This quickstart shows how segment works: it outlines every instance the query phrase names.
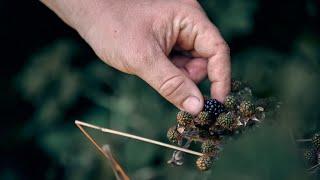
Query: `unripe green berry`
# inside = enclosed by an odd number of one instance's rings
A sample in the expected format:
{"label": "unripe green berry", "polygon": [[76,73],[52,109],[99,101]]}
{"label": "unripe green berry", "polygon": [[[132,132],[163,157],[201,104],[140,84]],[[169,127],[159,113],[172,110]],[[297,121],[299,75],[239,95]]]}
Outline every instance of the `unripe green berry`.
{"label": "unripe green berry", "polygon": [[183,111],[179,111],[177,115],[177,123],[182,126],[186,126],[190,125],[193,119],[193,117],[190,113]]}
{"label": "unripe green berry", "polygon": [[167,132],[167,136],[168,140],[172,143],[177,143],[181,136],[180,134],[176,129],[176,127],[172,127],[170,128],[169,128]]}
{"label": "unripe green berry", "polygon": [[221,126],[223,128],[227,129],[231,129],[233,124],[234,124],[234,117],[232,113],[230,112],[226,113],[224,113],[220,114],[218,118],[217,117],[216,125]]}
{"label": "unripe green berry", "polygon": [[314,136],[312,138],[312,143],[316,149],[320,150],[320,134],[318,133],[314,134]]}
{"label": "unripe green berry", "polygon": [[237,106],[237,98],[233,95],[228,95],[225,100],[224,103],[225,107],[231,110],[235,109]]}
{"label": "unripe green berry", "polygon": [[207,140],[203,142],[201,146],[201,149],[202,153],[215,153],[213,152],[217,151],[216,143],[212,140]]}
{"label": "unripe green berry", "polygon": [[241,81],[237,80],[232,80],[231,83],[231,91],[234,92],[240,91],[243,87],[243,83]]}
{"label": "unripe green berry", "polygon": [[213,164],[213,160],[212,157],[211,157],[207,155],[202,155],[204,156],[199,157],[196,162],[196,164],[199,170],[201,171],[205,171],[209,169],[212,165]]}
{"label": "unripe green berry", "polygon": [[305,161],[308,166],[312,166],[316,164],[317,162],[317,154],[315,149],[306,149],[304,152],[304,157]]}
{"label": "unripe green berry", "polygon": [[241,90],[237,93],[237,97],[238,101],[252,101],[254,99],[251,89],[250,89],[246,87],[247,88],[245,88]]}
{"label": "unripe green berry", "polygon": [[245,117],[249,117],[253,115],[255,109],[253,103],[250,101],[245,101],[247,100],[243,101],[242,101],[239,106],[239,110],[242,116]]}
{"label": "unripe green berry", "polygon": [[202,111],[201,111],[198,116],[197,123],[198,124],[202,126],[207,125],[211,124],[210,123],[210,117],[208,112]]}

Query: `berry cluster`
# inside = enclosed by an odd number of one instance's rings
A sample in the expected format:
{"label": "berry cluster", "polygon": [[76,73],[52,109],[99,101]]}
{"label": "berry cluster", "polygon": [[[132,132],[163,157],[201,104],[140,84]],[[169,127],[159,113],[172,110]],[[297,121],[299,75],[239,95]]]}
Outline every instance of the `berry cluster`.
{"label": "berry cluster", "polygon": [[304,160],[309,172],[316,172],[320,167],[320,133],[317,133],[313,135],[312,138],[308,139],[300,139],[296,141],[301,142],[306,142],[306,147],[303,148],[303,152]]}
{"label": "berry cluster", "polygon": [[[201,143],[201,151],[204,155],[197,159],[196,164],[199,170],[204,171],[209,169],[217,158],[222,149],[222,145],[226,143],[226,138],[237,134],[241,134],[244,130],[266,119],[266,112],[270,111],[274,111],[279,107],[279,103],[272,98],[262,99],[253,96],[251,89],[246,85],[240,81],[233,81],[232,82],[231,94],[228,95],[223,103],[220,102],[214,99],[205,98],[204,107],[202,111],[198,115],[194,116],[184,111],[179,111],[176,118],[177,122],[177,125],[170,128],[167,134],[169,141],[185,148],[189,148],[191,142],[196,142]],[[181,152],[175,151],[172,157],[168,162],[175,165],[182,165]],[[318,143],[320,146],[320,141]]]}

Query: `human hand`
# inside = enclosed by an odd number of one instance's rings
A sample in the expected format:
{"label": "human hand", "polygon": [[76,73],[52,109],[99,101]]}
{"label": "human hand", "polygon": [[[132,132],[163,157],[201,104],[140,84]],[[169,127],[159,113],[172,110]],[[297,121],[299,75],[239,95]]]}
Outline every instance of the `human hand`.
{"label": "human hand", "polygon": [[[222,102],[230,90],[230,83],[231,75],[229,48],[221,36],[217,28],[211,23],[202,9],[196,0],[123,0],[119,1],[109,0],[42,0],[71,26],[76,29],[79,33],[89,44],[100,58],[109,65],[123,72],[139,76],[161,94],[161,95],[180,109],[195,114],[199,113],[202,109],[204,100],[202,94],[195,84],[202,80],[207,76],[212,83],[211,88],[211,95]],[[174,49],[190,52],[193,57],[179,56],[170,57],[169,53]]]}

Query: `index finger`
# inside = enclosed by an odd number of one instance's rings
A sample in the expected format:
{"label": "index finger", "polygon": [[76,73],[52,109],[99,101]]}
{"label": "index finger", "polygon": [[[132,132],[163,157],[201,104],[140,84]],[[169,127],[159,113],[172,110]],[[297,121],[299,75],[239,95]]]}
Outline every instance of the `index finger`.
{"label": "index finger", "polygon": [[198,24],[198,29],[197,35],[194,42],[194,53],[202,57],[208,58],[208,76],[210,81],[212,82],[211,87],[211,96],[223,103],[225,97],[230,93],[231,77],[230,51],[227,44],[216,27],[211,23],[207,17],[204,17]]}

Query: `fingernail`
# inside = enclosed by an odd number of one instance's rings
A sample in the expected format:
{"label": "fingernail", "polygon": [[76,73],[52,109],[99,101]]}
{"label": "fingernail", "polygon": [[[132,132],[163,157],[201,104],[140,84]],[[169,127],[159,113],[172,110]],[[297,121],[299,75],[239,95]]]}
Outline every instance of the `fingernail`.
{"label": "fingernail", "polygon": [[194,96],[189,96],[183,103],[182,105],[185,111],[186,111],[193,114],[197,114],[200,108],[201,108],[200,99]]}

